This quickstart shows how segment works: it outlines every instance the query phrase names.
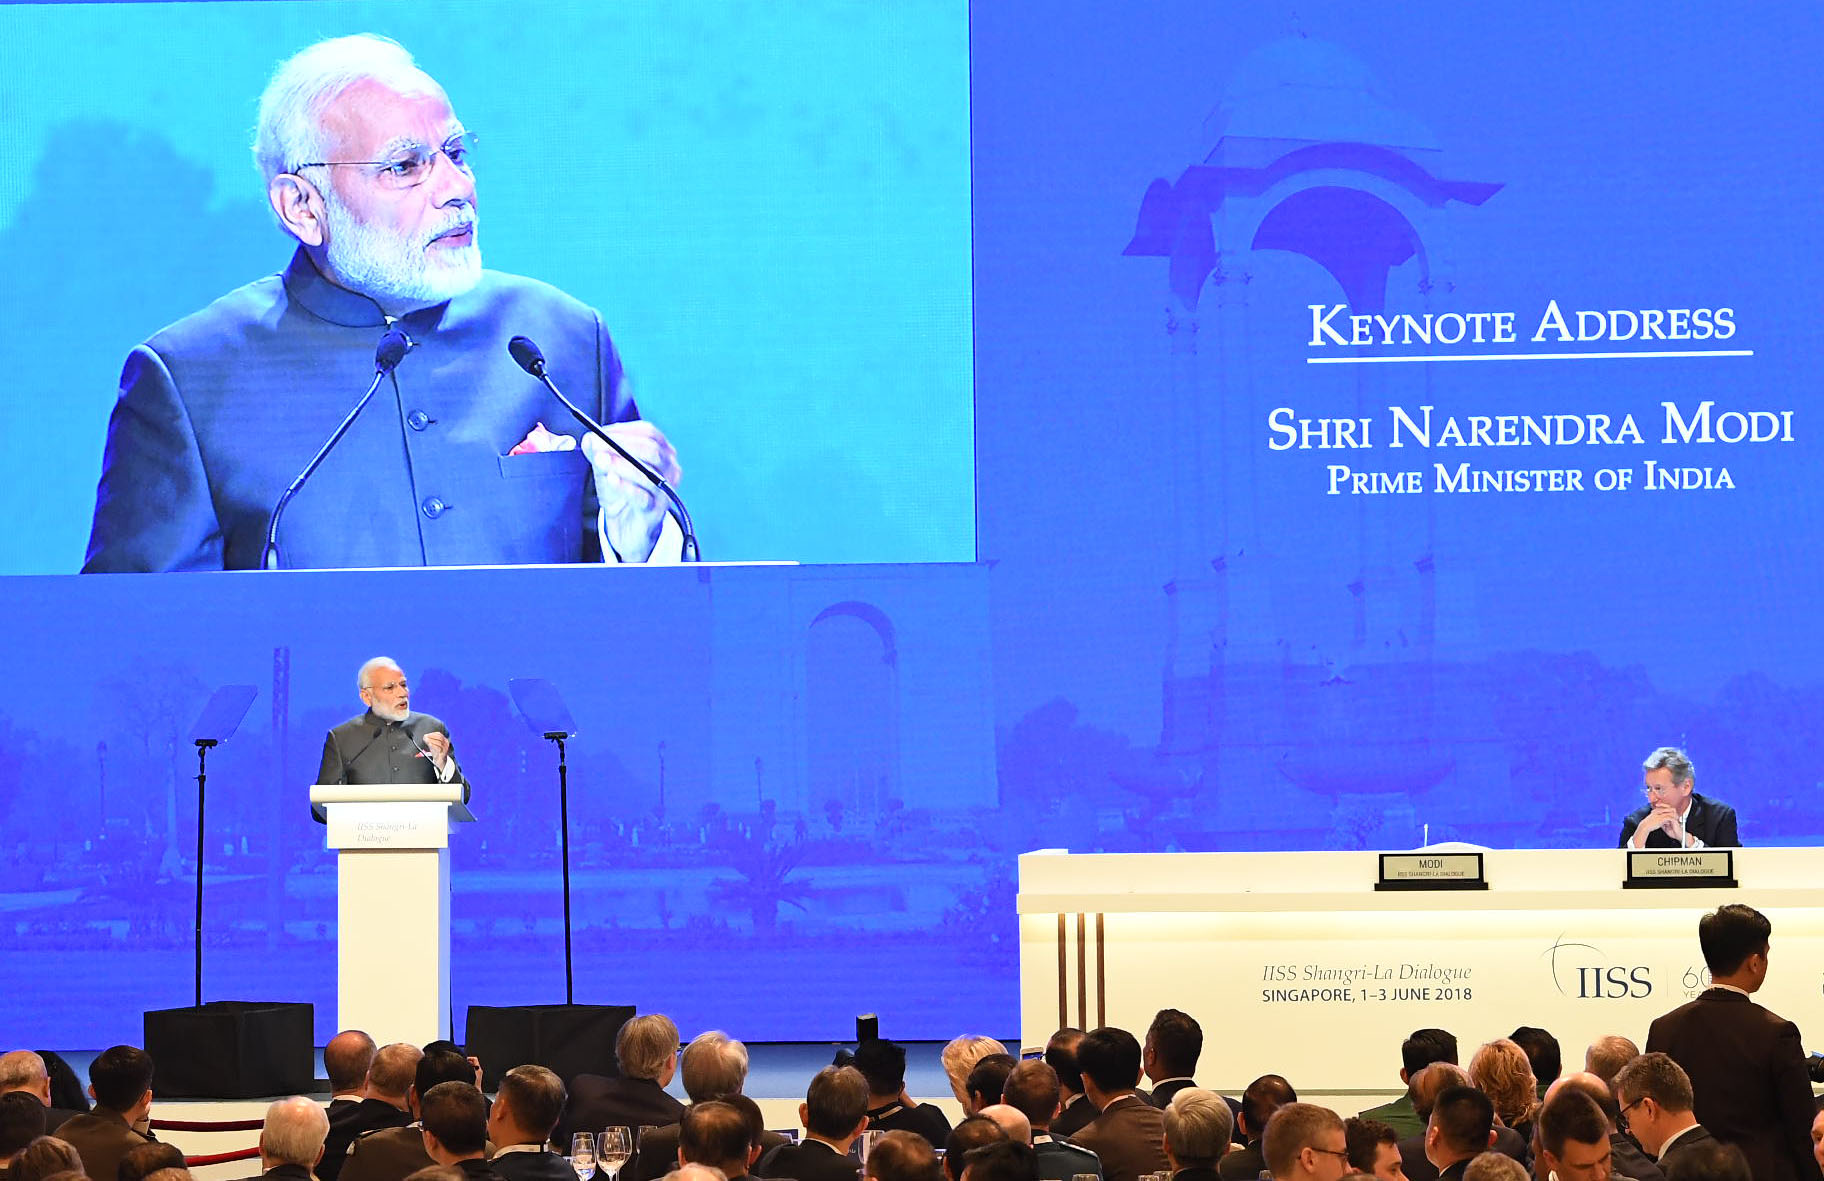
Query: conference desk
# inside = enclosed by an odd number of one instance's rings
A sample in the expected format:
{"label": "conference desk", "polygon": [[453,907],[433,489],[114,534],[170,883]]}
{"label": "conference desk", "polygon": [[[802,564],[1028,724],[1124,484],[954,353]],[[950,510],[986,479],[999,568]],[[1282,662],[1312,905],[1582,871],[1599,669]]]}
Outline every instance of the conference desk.
{"label": "conference desk", "polygon": [[1622,1034],[1642,1045],[1652,1019],[1693,997],[1709,984],[1696,936],[1700,915],[1725,903],[1751,904],[1772,920],[1771,972],[1759,1000],[1810,1034],[1809,1048],[1824,1048],[1824,857],[1819,849],[1737,849],[1734,888],[1624,889],[1625,861],[1621,850],[1483,850],[1486,890],[1376,891],[1380,855],[1374,852],[1107,854],[1028,853],[1019,858],[1022,1044],[1040,1047],[1059,1026],[1119,1025],[1141,1038],[1157,1009],[1180,1008],[1201,1022],[1206,1045],[1196,1076],[1204,1086],[1235,1092],[1262,1073],[1283,1073],[1299,1088],[1332,1093],[1397,1091],[1401,1040],[1417,1027],[1441,1027],[1458,1035],[1463,1063],[1478,1045],[1523,1025],[1544,1026],[1560,1039],[1567,1070],[1580,1068],[1584,1048],[1599,1035]]}

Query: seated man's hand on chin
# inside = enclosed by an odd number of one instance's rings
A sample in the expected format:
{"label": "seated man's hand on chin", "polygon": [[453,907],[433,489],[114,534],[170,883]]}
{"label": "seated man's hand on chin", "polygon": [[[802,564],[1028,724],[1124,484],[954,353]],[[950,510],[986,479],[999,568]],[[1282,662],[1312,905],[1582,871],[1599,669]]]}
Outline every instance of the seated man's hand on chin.
{"label": "seated man's hand on chin", "polygon": [[[622,562],[645,562],[651,558],[665,523],[669,501],[638,470],[594,435],[584,434],[581,448],[591,464],[607,541]],[[606,432],[623,448],[675,487],[682,473],[674,450],[659,428],[642,419],[607,425]]]}

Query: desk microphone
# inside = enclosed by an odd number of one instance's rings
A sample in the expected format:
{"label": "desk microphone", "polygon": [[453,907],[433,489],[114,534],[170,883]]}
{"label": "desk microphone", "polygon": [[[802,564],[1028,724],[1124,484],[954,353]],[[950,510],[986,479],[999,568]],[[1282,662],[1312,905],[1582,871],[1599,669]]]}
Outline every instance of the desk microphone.
{"label": "desk microphone", "polygon": [[683,533],[681,560],[688,562],[701,561],[700,551],[689,514],[678,494],[657,472],[631,454],[620,444],[607,434],[604,427],[563,394],[548,375],[546,360],[538,346],[526,336],[518,335],[509,340],[508,350],[514,361],[530,375],[542,382],[579,423],[628,462],[668,498]]}
{"label": "desk microphone", "polygon": [[393,372],[414,344],[402,329],[395,324],[381,338],[375,353],[375,375],[365,394],[281,495],[269,518],[262,558],[262,569],[270,570],[281,569],[281,559],[277,539],[281,516],[287,505],[349,428],[374,395],[383,379]]}

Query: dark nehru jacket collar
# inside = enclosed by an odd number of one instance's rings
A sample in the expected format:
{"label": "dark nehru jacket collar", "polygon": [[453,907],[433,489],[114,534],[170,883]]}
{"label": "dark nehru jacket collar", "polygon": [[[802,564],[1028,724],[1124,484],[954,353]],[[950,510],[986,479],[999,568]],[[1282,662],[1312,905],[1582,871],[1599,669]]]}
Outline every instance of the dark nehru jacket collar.
{"label": "dark nehru jacket collar", "polygon": [[[388,322],[385,313],[374,300],[336,285],[322,275],[304,248],[300,244],[283,276],[283,283],[291,299],[320,319],[346,327],[384,327]],[[413,331],[428,332],[439,326],[448,302],[410,313],[401,318]]]}

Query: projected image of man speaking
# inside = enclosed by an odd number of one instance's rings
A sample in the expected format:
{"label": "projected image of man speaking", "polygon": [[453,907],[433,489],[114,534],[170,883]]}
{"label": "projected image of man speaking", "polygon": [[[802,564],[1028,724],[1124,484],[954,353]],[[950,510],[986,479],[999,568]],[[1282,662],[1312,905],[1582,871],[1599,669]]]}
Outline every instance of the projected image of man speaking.
{"label": "projected image of man speaking", "polygon": [[[670,483],[680,474],[675,452],[660,429],[640,419],[611,339],[595,311],[545,283],[482,269],[475,136],[463,126],[441,87],[395,41],[360,34],[313,44],[277,67],[261,99],[254,153],[277,224],[297,245],[284,272],[247,284],[152,336],[127,359],[111,420],[84,571],[153,571],[255,568],[263,562],[269,520],[282,495],[377,378],[375,395],[289,501],[276,534],[277,565],[300,568],[644,561],[665,558],[663,502],[641,472],[586,432],[565,433],[566,411],[508,353],[508,340],[525,335],[543,349],[552,379],[633,456]],[[410,348],[380,344],[395,329],[409,338]]]}

